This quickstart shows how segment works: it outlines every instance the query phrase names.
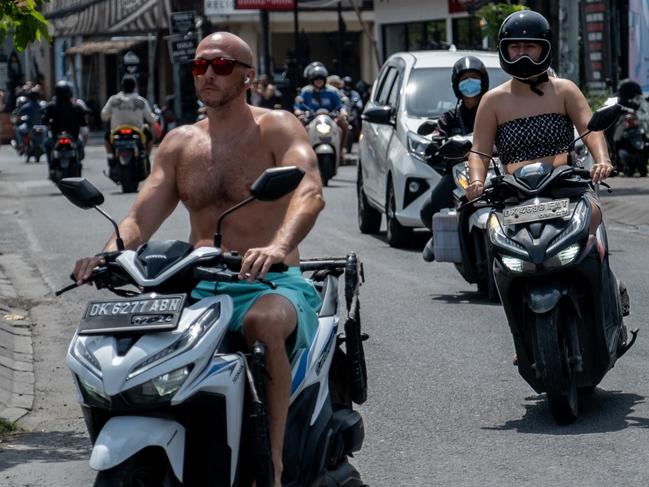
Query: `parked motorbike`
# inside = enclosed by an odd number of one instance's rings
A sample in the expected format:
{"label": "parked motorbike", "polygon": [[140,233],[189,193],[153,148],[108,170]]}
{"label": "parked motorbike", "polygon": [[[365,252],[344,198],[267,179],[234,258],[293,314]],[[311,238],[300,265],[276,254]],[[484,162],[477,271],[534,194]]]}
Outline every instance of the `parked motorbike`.
{"label": "parked motorbike", "polygon": [[80,142],[68,132],[62,132],[57,135],[52,149],[51,158],[51,166],[49,170],[49,176],[52,181],[58,183],[62,178],[76,177],[80,177],[82,172],[82,164],[79,158],[79,151],[77,145]]}
{"label": "parked motorbike", "polygon": [[[488,219],[489,242],[494,256],[493,270],[496,283],[514,340],[519,373],[537,393],[546,392],[554,418],[561,424],[573,422],[578,416],[578,392],[591,393],[614,364],[634,343],[638,330],[633,331],[630,341],[622,318],[629,313],[628,294],[611,272],[608,259],[608,245],[604,223],[600,224],[594,237],[588,234],[593,211],[582,193],[591,183],[588,170],[566,166],[554,167],[550,164],[540,162],[521,167],[511,175],[500,175],[492,178],[492,184],[478,200],[488,201],[494,208]],[[589,131],[600,131],[613,124],[621,112],[618,105],[597,110],[588,125]],[[440,151],[449,157],[463,155],[470,151],[470,144],[451,140]]]}
{"label": "parked motorbike", "polygon": [[111,144],[113,148],[113,155],[114,167],[109,168],[109,177],[116,183],[121,184],[124,193],[128,193],[137,192],[139,183],[149,175],[150,171],[150,162],[144,143],[145,137],[143,133],[139,128],[128,125],[121,125],[111,130],[110,136]]}
{"label": "parked motorbike", "polygon": [[40,158],[45,152],[45,144],[47,137],[47,133],[48,129],[46,125],[39,124],[33,125],[29,132],[25,153],[27,164],[32,156],[36,162],[40,162]]}
{"label": "parked motorbike", "polygon": [[[78,395],[93,446],[89,465],[98,472],[94,486],[227,485],[268,487],[274,484],[266,411],[264,343],[256,342],[249,354],[242,353],[242,336],[227,331],[232,314],[232,298],[223,294],[195,300],[189,293],[199,281],[236,282],[242,257],[221,250],[221,226],[225,215],[256,199],[267,201],[277,199],[295,190],[304,173],[296,167],[267,169],[251,187],[251,196],[219,217],[213,247],[195,248],[181,241],[150,241],[134,251],[125,250],[115,221],[111,220],[116,232],[117,251],[105,255],[106,264],[94,270],[90,280],[98,289],[109,289],[117,297],[89,302],[68,349],[67,361],[78,389]],[[347,459],[361,448],[364,436],[362,416],[351,407],[366,400],[366,374],[358,299],[363,267],[354,254],[345,257],[301,261],[301,270],[313,272],[312,277],[323,297],[317,333],[310,348],[297,351],[292,360],[291,396],[286,429],[282,486],[363,486],[358,473]],[[98,206],[103,203],[103,195],[84,178],[62,180],[58,187],[71,202],[83,209],[95,208],[109,218]],[[345,275],[346,318],[343,335],[339,330],[338,277]],[[77,287],[76,283],[58,291],[57,295]],[[275,264],[271,271],[283,271],[287,267]],[[272,288],[272,281],[257,279]]]}
{"label": "parked motorbike", "polygon": [[321,178],[324,186],[328,186],[329,180],[337,174],[338,164],[341,145],[341,135],[340,130],[335,120],[336,114],[325,109],[320,109],[314,113],[312,112],[306,112],[302,115],[301,119],[307,130],[310,142],[316,154],[320,171]]}

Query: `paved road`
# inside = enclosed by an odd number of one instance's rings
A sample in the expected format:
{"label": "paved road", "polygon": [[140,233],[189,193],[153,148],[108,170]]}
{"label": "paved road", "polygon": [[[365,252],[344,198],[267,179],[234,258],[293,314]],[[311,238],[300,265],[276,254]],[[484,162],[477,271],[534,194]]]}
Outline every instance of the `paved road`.
{"label": "paved road", "polygon": [[[383,236],[364,236],[357,232],[354,195],[355,167],[344,167],[325,191],[327,206],[314,230],[301,247],[303,256],[341,255],[355,249],[365,263],[367,281],[362,290],[363,325],[371,337],[366,350],[369,363],[370,391],[368,402],[361,409],[366,425],[366,444],[354,461],[370,486],[593,486],[606,485],[645,486],[649,480],[646,454],[649,450],[648,359],[649,271],[648,181],[615,179],[610,184],[623,190],[604,198],[611,211],[609,228],[613,267],[630,289],[633,309],[627,325],[642,329],[638,343],[606,377],[593,397],[584,401],[578,422],[562,428],[554,424],[543,395],[536,395],[518,375],[511,363],[513,347],[501,306],[485,303],[449,264],[425,264],[419,255],[427,235],[421,234],[411,249],[389,249]],[[0,154],[0,253],[18,257],[34,266],[33,274],[44,278],[44,288],[29,286],[15,275],[33,322],[36,390],[33,412],[20,422],[28,431],[0,445],[0,485],[4,487],[90,485],[93,475],[87,465],[89,446],[64,361],[66,347],[84,303],[93,293],[89,287],[55,300],[50,291],[64,285],[75,256],[97,252],[111,228],[96,212],[75,210],[45,179],[44,165],[20,165],[4,146]],[[100,148],[90,148],[86,174],[107,194],[106,211],[122,218],[134,197],[122,194],[99,172],[104,164]],[[188,234],[184,210],[180,207],[161,231],[159,237],[184,239]]]}

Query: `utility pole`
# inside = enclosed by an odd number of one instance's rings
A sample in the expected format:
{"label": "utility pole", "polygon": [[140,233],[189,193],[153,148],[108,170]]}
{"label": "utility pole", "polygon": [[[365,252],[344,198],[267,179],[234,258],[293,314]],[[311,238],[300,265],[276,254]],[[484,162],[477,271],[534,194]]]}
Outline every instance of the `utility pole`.
{"label": "utility pole", "polygon": [[268,75],[272,79],[271,71],[270,52],[270,37],[269,18],[269,14],[268,10],[260,10],[261,29],[262,35],[263,57],[263,64],[262,73]]}

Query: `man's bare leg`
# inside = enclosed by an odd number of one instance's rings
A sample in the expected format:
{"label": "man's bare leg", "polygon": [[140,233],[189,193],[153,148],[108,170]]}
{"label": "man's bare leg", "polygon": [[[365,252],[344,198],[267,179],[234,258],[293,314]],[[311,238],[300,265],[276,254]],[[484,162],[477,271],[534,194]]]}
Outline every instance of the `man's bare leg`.
{"label": "man's bare leg", "polygon": [[266,366],[270,377],[267,390],[271,451],[275,473],[275,486],[280,487],[283,468],[282,454],[288,407],[290,398],[291,370],[285,347],[285,341],[295,329],[297,321],[297,316],[294,306],[283,296],[270,294],[263,296],[257,300],[247,313],[243,321],[243,331],[246,342],[250,348],[258,339],[267,346],[266,361]]}

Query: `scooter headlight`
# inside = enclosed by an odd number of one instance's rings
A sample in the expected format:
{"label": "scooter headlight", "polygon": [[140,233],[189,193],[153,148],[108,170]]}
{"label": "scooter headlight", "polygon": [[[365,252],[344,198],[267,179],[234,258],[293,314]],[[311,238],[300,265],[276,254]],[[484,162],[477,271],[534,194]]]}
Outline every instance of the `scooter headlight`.
{"label": "scooter headlight", "polygon": [[535,272],[536,268],[535,264],[515,257],[507,256],[501,256],[501,260],[504,266],[510,271],[514,273],[531,273]]}
{"label": "scooter headlight", "polygon": [[320,122],[315,125],[316,130],[319,134],[323,136],[329,136],[332,130],[332,126],[325,122]]}
{"label": "scooter headlight", "polygon": [[552,268],[564,266],[570,264],[575,260],[579,253],[581,249],[580,243],[575,243],[562,250],[555,255],[548,259],[543,265],[547,268]]}
{"label": "scooter headlight", "polygon": [[98,407],[106,409],[110,407],[110,401],[108,396],[104,392],[104,391],[77,375],[77,379],[79,387],[85,403],[90,406]]}
{"label": "scooter headlight", "polygon": [[188,365],[167,373],[161,375],[140,385],[134,387],[126,391],[122,394],[127,401],[133,405],[148,405],[169,400],[180,388],[188,377],[192,367]]}
{"label": "scooter headlight", "polygon": [[209,308],[198,317],[183,333],[174,343],[142,361],[136,365],[128,375],[126,380],[130,380],[141,373],[149,369],[155,365],[176,355],[189,348],[199,341],[220,317],[220,303],[216,303],[215,305]]}
{"label": "scooter headlight", "polygon": [[101,371],[101,367],[97,359],[92,352],[88,350],[82,340],[77,337],[77,338],[72,349],[72,355],[94,374],[98,377],[102,377]]}

